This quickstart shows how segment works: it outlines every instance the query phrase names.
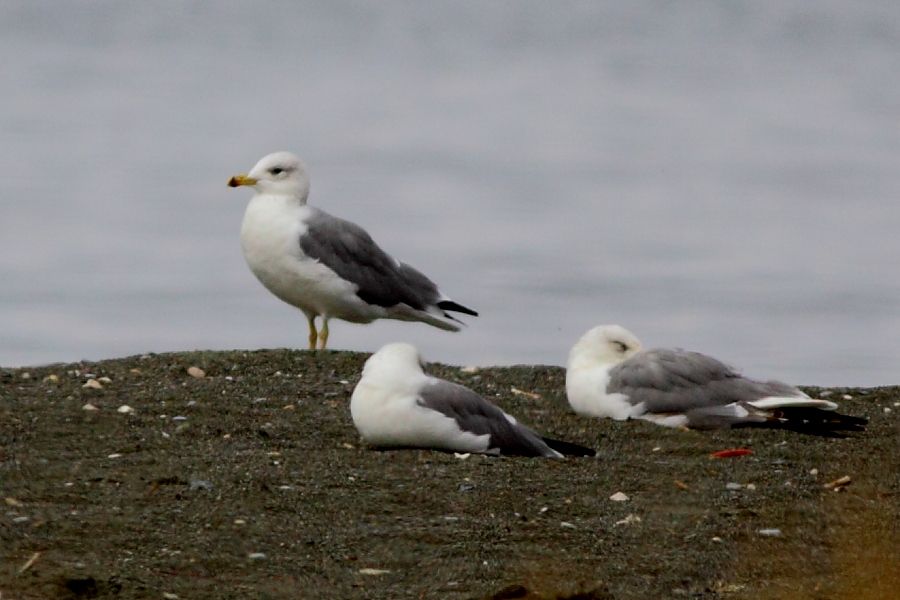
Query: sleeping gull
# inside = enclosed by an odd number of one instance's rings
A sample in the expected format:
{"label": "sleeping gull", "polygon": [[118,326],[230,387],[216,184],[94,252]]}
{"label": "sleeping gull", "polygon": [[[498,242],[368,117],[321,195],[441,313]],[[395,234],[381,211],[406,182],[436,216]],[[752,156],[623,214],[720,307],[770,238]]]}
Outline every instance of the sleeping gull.
{"label": "sleeping gull", "polygon": [[835,402],[811,398],[797,388],[777,381],[762,382],[744,378],[730,367],[707,355],[678,349],[642,349],[640,342],[631,332],[618,325],[604,325],[588,330],[573,347],[569,355],[566,379],[566,389],[569,402],[575,412],[582,415],[620,420],[635,418],[650,421],[664,426],[709,429],[748,426],[783,428],[823,435],[837,435],[839,431],[855,431],[864,429],[866,419],[838,414]]}
{"label": "sleeping gull", "polygon": [[[267,289],[280,299],[302,310],[307,317],[309,328],[309,349],[325,348],[328,338],[328,323],[331,317],[357,323],[366,323],[382,318],[424,322],[444,330],[458,331],[461,323],[447,312],[452,311],[477,316],[476,312],[445,297],[433,282],[417,270],[385,253],[361,227],[306,204],[309,191],[309,179],[302,161],[290,152],[276,152],[261,159],[248,174],[233,176],[228,183],[229,187],[250,186],[257,190],[247,207],[241,228],[241,244],[246,261],[255,275]],[[315,316],[322,316],[321,330],[316,331]]]}
{"label": "sleeping gull", "polygon": [[361,378],[352,395],[350,405],[353,422],[364,440],[375,447],[413,447],[465,452],[561,458],[565,455],[594,456],[594,451],[578,445],[544,438],[520,423],[514,418],[466,387],[427,375],[423,372],[421,360],[415,347],[406,343],[391,343],[383,347],[366,361]]}

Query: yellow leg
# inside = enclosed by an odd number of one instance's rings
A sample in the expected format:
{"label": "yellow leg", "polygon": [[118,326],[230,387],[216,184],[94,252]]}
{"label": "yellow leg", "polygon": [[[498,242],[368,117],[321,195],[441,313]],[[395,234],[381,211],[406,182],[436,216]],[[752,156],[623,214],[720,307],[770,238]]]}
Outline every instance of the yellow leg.
{"label": "yellow leg", "polygon": [[309,346],[308,347],[309,350],[316,350],[317,334],[314,315],[307,315],[309,331],[308,342]]}
{"label": "yellow leg", "polygon": [[319,340],[319,349],[324,350],[326,347],[329,333],[328,324],[328,318],[323,316],[323,324],[318,336]]}

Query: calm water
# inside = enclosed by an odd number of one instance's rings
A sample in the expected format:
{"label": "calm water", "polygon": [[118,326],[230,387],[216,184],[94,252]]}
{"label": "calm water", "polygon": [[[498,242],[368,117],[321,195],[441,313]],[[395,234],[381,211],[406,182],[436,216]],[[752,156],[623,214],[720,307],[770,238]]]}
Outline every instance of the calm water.
{"label": "calm water", "polygon": [[418,343],[427,359],[460,364],[562,363],[573,341],[592,324],[618,321],[651,345],[677,345],[713,353],[755,375],[826,385],[900,384],[900,5],[895,2],[629,3],[461,2],[71,3],[8,0],[0,5],[0,162],[0,363],[6,366],[109,357],[151,351],[305,346],[305,322],[300,313],[269,296],[244,266],[237,235],[249,191],[226,189],[226,180],[271,150],[290,149],[306,157],[313,180],[311,203],[364,225],[387,250],[423,269],[455,299],[482,312],[460,335],[396,321],[363,326],[334,323],[333,347],[371,351],[392,340]]}

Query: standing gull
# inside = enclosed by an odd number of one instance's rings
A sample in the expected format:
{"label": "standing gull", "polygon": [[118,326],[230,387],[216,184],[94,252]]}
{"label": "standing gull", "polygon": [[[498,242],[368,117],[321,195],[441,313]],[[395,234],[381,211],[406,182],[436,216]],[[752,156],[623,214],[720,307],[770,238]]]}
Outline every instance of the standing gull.
{"label": "standing gull", "polygon": [[[309,191],[309,179],[302,161],[290,152],[276,152],[262,158],[247,175],[235,175],[228,183],[229,187],[250,186],[257,190],[247,207],[241,228],[241,244],[248,266],[265,287],[281,300],[302,310],[307,317],[309,328],[309,349],[325,348],[328,338],[328,323],[331,317],[357,323],[366,323],[382,318],[424,322],[444,330],[458,331],[461,323],[448,313],[452,311],[477,316],[476,312],[445,297],[433,282],[417,270],[385,253],[361,227],[306,204]],[[315,316],[322,316],[321,330],[316,331]]]}
{"label": "standing gull", "polygon": [[567,397],[574,411],[581,415],[622,420],[634,418],[650,421],[664,426],[709,429],[749,426],[782,428],[820,435],[839,435],[839,431],[856,431],[864,429],[866,419],[836,413],[837,403],[811,398],[797,388],[778,381],[762,382],[744,378],[730,367],[707,355],[678,349],[642,349],[640,342],[631,332],[618,325],[604,325],[588,330],[573,347],[569,355],[566,379]]}
{"label": "standing gull", "polygon": [[415,347],[406,343],[391,343],[383,347],[366,361],[361,378],[352,395],[350,405],[353,422],[365,441],[376,447],[410,447],[481,453],[561,458],[565,455],[594,456],[594,451],[578,445],[544,438],[520,423],[514,418],[466,387],[427,375],[423,372],[421,360]]}

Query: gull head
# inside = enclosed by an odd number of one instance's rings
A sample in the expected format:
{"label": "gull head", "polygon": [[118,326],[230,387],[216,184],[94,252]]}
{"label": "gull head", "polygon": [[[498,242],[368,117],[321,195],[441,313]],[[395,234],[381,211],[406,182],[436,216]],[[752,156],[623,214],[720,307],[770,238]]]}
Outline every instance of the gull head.
{"label": "gull head", "polygon": [[403,380],[423,375],[423,364],[418,351],[413,344],[397,342],[385,345],[370,357],[365,363],[362,374],[362,378],[382,378]]}
{"label": "gull head", "polygon": [[284,196],[296,198],[302,203],[306,202],[310,184],[304,163],[294,154],[282,151],[270,154],[260,159],[249,173],[236,175],[231,178],[228,183],[229,187],[249,186],[254,188],[258,194]]}
{"label": "gull head", "polygon": [[569,368],[612,366],[629,358],[641,350],[641,343],[631,332],[619,325],[601,325],[591,329],[585,333],[571,349],[569,357]]}

